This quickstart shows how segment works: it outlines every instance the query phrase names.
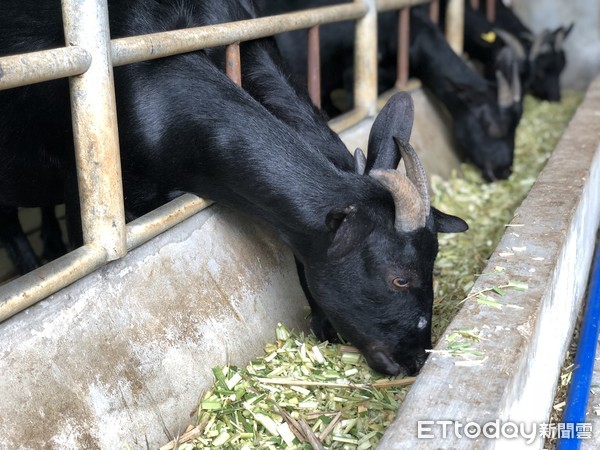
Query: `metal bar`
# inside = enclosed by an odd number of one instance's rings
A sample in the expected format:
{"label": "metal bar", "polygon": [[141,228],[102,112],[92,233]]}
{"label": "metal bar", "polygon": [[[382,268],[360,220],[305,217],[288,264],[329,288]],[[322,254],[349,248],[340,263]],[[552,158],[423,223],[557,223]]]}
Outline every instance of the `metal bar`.
{"label": "metal bar", "polygon": [[80,46],[88,51],[92,57],[92,62],[87,72],[80,76],[70,78],[72,118],[84,244],[94,243],[106,249],[109,260],[114,260],[126,254],[125,221],[115,99],[111,61],[107,0],[62,0],[66,42]]}
{"label": "metal bar", "polygon": [[378,12],[383,12],[393,10],[398,10],[406,7],[410,7],[430,2],[432,0],[377,0],[377,8]]}
{"label": "metal bar", "polygon": [[368,116],[376,116],[377,89],[378,85],[377,80],[378,59],[377,50],[377,44],[378,40],[377,31],[377,17],[376,0],[355,0],[355,4],[360,5],[365,5],[368,9],[366,15],[357,21],[355,29],[354,68],[354,107],[365,109]]}
{"label": "metal bar", "polygon": [[329,126],[334,132],[339,133],[344,130],[349,128],[354,125],[358,123],[369,116],[367,109],[362,107],[356,107],[351,110],[347,112],[336,117],[328,122]]}
{"label": "metal bar", "polygon": [[396,87],[402,87],[407,83],[409,78],[409,55],[410,33],[410,9],[407,7],[400,9],[398,16],[398,45],[397,68],[397,74]]}
{"label": "metal bar", "polygon": [[440,8],[439,7],[439,0],[431,0],[429,4],[429,15],[431,20],[435,23],[439,23]]}
{"label": "metal bar", "polygon": [[480,6],[480,4],[479,0],[470,0],[470,4],[473,9],[478,10]]}
{"label": "metal bar", "polygon": [[198,197],[192,194],[185,194],[176,199],[127,224],[127,245],[128,251],[146,242],[179,223],[211,205],[212,201],[206,200]]}
{"label": "metal bar", "polygon": [[464,40],[464,0],[448,0],[445,17],[445,25],[446,23],[445,32],[446,38],[451,48],[459,55],[463,54]]}
{"label": "metal bar", "polygon": [[319,27],[318,25],[308,29],[308,40],[307,45],[308,47],[307,70],[308,90],[309,96],[314,105],[320,108],[321,106],[321,87],[320,60],[320,50]]}
{"label": "metal bar", "polygon": [[486,16],[487,20],[491,23],[495,23],[496,13],[495,8],[496,10],[495,0],[486,0]]}
{"label": "metal bar", "polygon": [[77,46],[60,48],[4,57],[0,58],[0,90],[12,88],[45,81],[83,74],[91,65],[91,55],[83,49]]}
{"label": "metal bar", "polygon": [[[5,284],[0,287],[0,322],[4,321],[21,311],[37,303],[45,298],[103,266],[108,260],[106,252],[103,248],[95,245],[88,245],[79,248],[25,275]],[[132,250],[186,219],[211,205],[211,201],[202,199],[192,194],[185,194],[180,197],[133,221],[127,225],[127,249]]]}
{"label": "metal bar", "polygon": [[94,245],[85,245],[31,272],[3,285],[0,291],[0,322],[9,318],[72,283],[89,274],[103,265],[107,262],[107,254],[104,248]]}
{"label": "metal bar", "polygon": [[226,47],[226,73],[229,78],[235,83],[239,86],[241,86],[242,80],[241,72],[240,51],[240,46],[239,41],[235,43],[231,44]]}
{"label": "metal bar", "polygon": [[317,8],[310,10],[208,26],[185,29],[117,39],[112,41],[112,60],[114,66],[118,66],[213,47],[267,37],[287,31],[304,29],[323,24],[346,20],[353,20],[364,16],[368,10],[364,4],[351,3],[336,6]]}

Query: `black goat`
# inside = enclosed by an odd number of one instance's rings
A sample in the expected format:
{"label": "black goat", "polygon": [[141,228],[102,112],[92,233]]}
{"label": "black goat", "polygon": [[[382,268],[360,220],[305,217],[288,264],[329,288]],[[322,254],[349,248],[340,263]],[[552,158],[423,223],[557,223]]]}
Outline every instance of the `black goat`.
{"label": "black goat", "polygon": [[[407,144],[413,119],[412,101],[406,93],[395,96],[379,115],[370,134],[369,158],[365,163],[357,152],[356,163],[303,93],[294,87],[282,70],[275,48],[269,39],[242,43],[243,78],[247,91],[238,87],[225,76],[222,47],[115,68],[115,81],[127,217],[136,217],[185,192],[209,198],[266,222],[293,251],[299,263],[301,280],[313,309],[313,326],[320,339],[332,338],[338,332],[359,348],[372,368],[387,374],[413,373],[420,368],[431,345],[432,271],[437,249],[437,232],[457,232],[466,230],[465,221],[430,208],[424,171],[412,148]],[[0,206],[7,207],[65,202],[75,204],[69,190],[52,186],[70,186],[64,175],[72,169],[72,150],[67,86],[64,80],[0,92],[1,157],[12,164],[0,176]],[[109,0],[112,38],[246,19],[255,16],[251,1],[185,0]],[[4,7],[0,26],[13,30],[2,37],[0,50],[3,54],[62,45],[59,5],[52,1],[15,0]],[[394,170],[403,154],[408,175]],[[34,170],[38,175],[35,181],[25,175]],[[16,26],[25,22],[36,26]]]}
{"label": "black goat", "polygon": [[[454,134],[458,145],[481,170],[487,180],[505,179],[510,175],[514,151],[514,133],[522,113],[520,82],[514,68],[510,68],[508,77],[502,72],[497,73],[497,84],[488,82],[467,66],[465,62],[454,53],[435,24],[429,20],[423,7],[412,7],[411,12],[411,22],[410,63],[411,75],[420,78],[424,86],[431,90],[442,102],[452,115]],[[354,25],[351,21],[323,26],[321,32],[322,105],[329,114],[333,111],[331,96],[335,89],[342,88],[351,93],[353,58]],[[379,13],[378,31],[379,87],[380,92],[394,87],[397,49],[397,27],[396,12]],[[306,80],[306,31],[279,34],[276,38],[284,58],[298,79]],[[262,15],[271,15],[311,7],[328,6],[341,3],[341,0],[261,0]]]}
{"label": "black goat", "polygon": [[[554,101],[560,101],[561,97],[560,86],[560,76],[566,65],[566,56],[563,45],[565,40],[571,31],[574,24],[559,27],[554,30],[544,30],[538,34],[534,34],[502,0],[495,0],[496,14],[494,26],[514,35],[526,49],[531,68],[529,77],[524,86],[535,96],[543,100]],[[483,2],[483,11],[486,11],[486,2]]]}
{"label": "black goat", "polygon": [[514,154],[515,131],[522,114],[522,97],[517,66],[513,66],[511,83],[498,71],[496,88],[474,71],[452,50],[437,26],[429,19],[426,8],[414,7],[411,11],[411,29],[410,62],[411,71],[446,107],[453,117],[454,135],[458,144],[465,152],[474,164],[481,169],[485,178],[489,180],[504,179],[510,175]]}
{"label": "black goat", "polygon": [[[515,36],[503,29],[496,28],[493,24],[489,22],[482,11],[474,9],[469,2],[465,2],[464,9],[464,50],[469,56],[472,61],[476,61],[482,64],[482,71],[485,77],[493,82],[497,82],[499,70],[505,80],[512,80],[514,65],[516,64],[520,77],[520,82],[522,90],[526,88],[530,80],[531,64],[527,57],[527,51],[523,44]],[[441,0],[440,5],[440,15],[445,18],[447,5],[447,0]],[[440,21],[440,27],[444,32],[445,26],[445,21]]]}

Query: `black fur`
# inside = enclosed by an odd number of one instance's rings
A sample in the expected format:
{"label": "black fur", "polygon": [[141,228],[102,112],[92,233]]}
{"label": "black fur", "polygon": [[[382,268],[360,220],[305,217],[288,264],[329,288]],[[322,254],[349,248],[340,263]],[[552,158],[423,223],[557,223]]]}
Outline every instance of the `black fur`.
{"label": "black fur", "polygon": [[[505,179],[510,175],[514,152],[514,133],[522,112],[520,102],[507,108],[499,106],[496,87],[474,71],[459,57],[454,53],[437,27],[427,16],[427,6],[411,8],[410,75],[416,77],[441,100],[452,116],[454,135],[460,148],[482,171],[487,180]],[[331,97],[336,89],[345,89],[351,97],[353,58],[354,22],[344,22],[323,26],[321,30],[321,88],[323,108],[331,115],[337,113]],[[379,92],[392,88],[395,82],[397,47],[397,12],[379,13],[378,24]],[[306,31],[296,31],[276,36],[277,41],[287,62],[300,80],[306,80]],[[313,7],[329,6],[341,3],[341,0],[261,0],[261,11],[264,16]]]}
{"label": "black fur", "polygon": [[[431,345],[432,271],[437,249],[437,232],[466,230],[466,224],[456,217],[444,215],[433,208],[425,227],[406,234],[394,230],[394,206],[390,193],[372,177],[355,173],[352,156],[310,103],[305,92],[295,87],[284,70],[271,39],[242,43],[244,90],[225,77],[222,47],[115,68],[115,80],[126,210],[129,218],[137,217],[187,191],[208,198],[264,221],[292,249],[298,261],[302,284],[313,309],[313,326],[320,339],[329,339],[339,333],[359,348],[373,369],[390,374],[413,373],[420,368]],[[36,206],[58,203],[76,204],[69,181],[62,176],[72,170],[72,149],[66,83],[62,81],[0,92],[1,157],[11,165],[0,177],[0,207]],[[255,15],[250,1],[193,0],[113,0],[109,2],[112,38],[250,18]],[[37,42],[36,49],[59,46],[60,15],[55,14],[59,3],[48,0],[13,0],[0,18],[0,25],[34,19],[39,27],[18,27],[0,47],[2,54],[35,49],[14,42]],[[372,167],[389,167],[400,159],[392,140],[394,134],[406,141],[412,124],[412,102],[406,93],[393,98],[373,127],[377,144],[369,155]],[[408,280],[408,288],[398,289],[390,282],[396,276]],[[392,116],[399,127],[387,127]],[[36,170],[36,179],[26,176]]]}
{"label": "black fur", "polygon": [[[572,30],[573,24],[566,26],[561,26],[549,31],[544,39],[542,49],[531,62],[531,67],[525,85],[533,95],[543,100],[554,101],[560,101],[561,97],[560,82],[560,76],[566,65],[566,55],[562,45],[557,45],[557,38],[560,34],[563,42]],[[502,0],[495,0],[496,16],[494,25],[511,33],[517,37],[525,47],[529,53],[536,38],[534,34]],[[482,2],[482,10],[486,11],[486,2]]]}

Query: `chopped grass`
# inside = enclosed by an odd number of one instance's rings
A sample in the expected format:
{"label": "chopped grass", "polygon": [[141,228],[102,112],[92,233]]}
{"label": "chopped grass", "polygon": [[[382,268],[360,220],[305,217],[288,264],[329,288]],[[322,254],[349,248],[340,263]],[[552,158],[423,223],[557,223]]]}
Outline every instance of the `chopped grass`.
{"label": "chopped grass", "polygon": [[[194,450],[204,448],[249,449],[307,449],[316,448],[364,450],[374,448],[394,417],[413,378],[385,378],[369,369],[362,356],[351,347],[317,342],[314,335],[297,334],[280,325],[276,331],[277,342],[265,345],[265,355],[254,359],[244,368],[232,366],[214,369],[215,382],[211,390],[205,393],[199,405],[197,424],[189,429],[179,441],[165,445],[162,449]],[[500,238],[516,207],[521,203],[556,144],[582,97],[580,93],[566,93],[560,104],[537,101],[530,96],[525,99],[525,113],[518,129],[513,173],[509,179],[491,184],[484,182],[476,168],[466,163],[447,180],[432,176],[432,204],[446,212],[460,216],[470,224],[470,230],[463,234],[440,235],[440,252],[434,270],[434,315],[432,331],[434,342],[440,338],[466,298],[472,297],[491,306],[501,307],[505,289],[524,289],[528,287],[511,283],[467,296]],[[475,347],[480,338],[478,330],[455,330],[447,336],[449,353],[463,357],[457,365],[482,364],[486,359]]]}

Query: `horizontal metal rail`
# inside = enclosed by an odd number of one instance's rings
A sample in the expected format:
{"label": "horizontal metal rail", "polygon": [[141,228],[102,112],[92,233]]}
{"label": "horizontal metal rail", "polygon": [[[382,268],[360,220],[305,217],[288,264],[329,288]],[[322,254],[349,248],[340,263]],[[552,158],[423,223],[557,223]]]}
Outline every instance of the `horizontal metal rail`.
{"label": "horizontal metal rail", "polygon": [[358,19],[366,15],[367,9],[364,5],[352,3],[335,6],[318,8],[309,10],[221,24],[116,39],[112,41],[112,55],[113,65],[117,66],[159,58],[202,49],[262,38],[285,32],[309,28],[319,25],[346,20]]}
{"label": "horizontal metal rail", "polygon": [[200,198],[192,194],[184,194],[176,199],[127,224],[127,246],[128,252],[155,237],[186,219],[192,216],[211,205],[212,201]]}
{"label": "horizontal metal rail", "polygon": [[394,10],[398,10],[402,8],[416,6],[421,4],[430,3],[432,0],[377,0],[377,8],[378,12],[382,12]]}
{"label": "horizontal metal rail", "polygon": [[91,64],[92,59],[90,54],[85,50],[77,46],[73,46],[28,53],[19,55],[7,56],[0,58],[0,90],[8,89],[25,85],[78,75],[87,71]]}
{"label": "horizontal metal rail", "polygon": [[5,284],[0,291],[0,322],[5,320],[74,282],[91,273],[105,264],[108,258],[106,251],[99,246],[90,244],[79,248],[31,272]]}
{"label": "horizontal metal rail", "polygon": [[[352,3],[242,21],[110,40],[111,54],[109,65],[119,66],[222,45],[230,46],[231,59],[236,66],[235,45],[240,42],[269,36],[283,32],[311,28],[325,24],[348,20],[360,20],[370,14],[368,21],[362,24],[363,28],[369,23],[375,30],[374,11],[385,11],[424,3],[428,0],[357,0]],[[0,322],[8,318],[96,270],[113,258],[120,251],[109,251],[94,241],[24,276],[5,284],[0,289]],[[84,74],[90,67],[92,62],[90,54],[76,46],[0,58],[0,90],[63,77]],[[127,251],[132,250],[213,203],[190,194],[186,194],[125,226]],[[354,110],[330,122],[330,126],[338,132],[374,113],[376,102],[376,90],[372,78],[375,72],[372,66],[362,81],[368,92]],[[362,50],[355,55],[368,61],[373,57],[363,55],[376,40],[372,29],[370,34],[360,46]]]}
{"label": "horizontal metal rail", "polygon": [[[0,291],[0,323],[72,283],[100,268],[108,262],[108,256],[105,250],[98,246],[89,244],[81,247],[31,272],[3,285]],[[211,205],[211,201],[202,199],[192,194],[185,194],[180,197],[127,224],[127,250],[130,251],[162,233]]]}

